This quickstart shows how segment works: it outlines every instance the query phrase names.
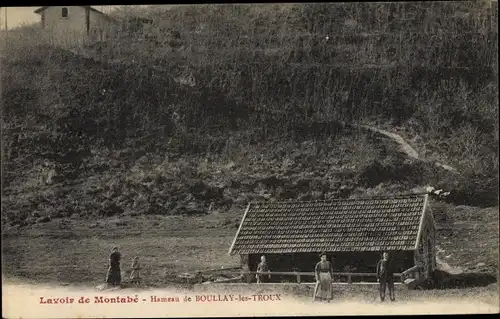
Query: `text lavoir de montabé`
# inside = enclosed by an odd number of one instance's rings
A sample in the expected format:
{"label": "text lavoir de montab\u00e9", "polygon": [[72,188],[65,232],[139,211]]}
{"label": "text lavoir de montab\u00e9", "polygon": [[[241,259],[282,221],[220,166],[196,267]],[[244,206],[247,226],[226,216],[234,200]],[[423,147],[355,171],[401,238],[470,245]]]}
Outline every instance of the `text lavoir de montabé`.
{"label": "text lavoir de montab\u00e9", "polygon": [[132,296],[118,296],[114,297],[102,296],[97,296],[89,297],[85,296],[77,297],[60,297],[54,298],[40,297],[40,304],[71,304],[78,303],[82,304],[95,303],[138,303],[141,301],[137,295]]}
{"label": "text lavoir de montab\u00e9", "polygon": [[203,295],[185,296],[181,297],[177,296],[168,297],[162,296],[151,296],[148,298],[141,298],[137,295],[129,296],[118,296],[114,297],[104,296],[96,296],[90,297],[86,296],[76,297],[58,297],[54,298],[40,297],[39,303],[42,304],[52,305],[59,304],[72,304],[76,303],[83,304],[95,303],[97,304],[126,303],[153,302],[152,303],[164,302],[168,303],[171,302],[175,303],[176,302],[253,302],[278,301],[282,300],[281,294],[255,294],[246,296],[237,294],[201,294]]}

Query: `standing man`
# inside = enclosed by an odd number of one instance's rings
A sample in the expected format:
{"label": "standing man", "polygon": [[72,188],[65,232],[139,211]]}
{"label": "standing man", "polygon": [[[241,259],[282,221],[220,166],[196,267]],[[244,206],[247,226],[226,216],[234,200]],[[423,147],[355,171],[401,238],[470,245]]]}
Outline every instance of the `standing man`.
{"label": "standing man", "polygon": [[266,259],[264,255],[262,255],[261,258],[261,262],[258,264],[257,269],[257,276],[256,274],[257,283],[261,283],[268,282],[268,279],[270,279],[272,275],[268,274],[267,276],[262,273],[268,273],[270,272]]}
{"label": "standing man", "polygon": [[381,260],[377,264],[376,272],[377,274],[377,281],[379,282],[380,294],[381,301],[384,301],[385,298],[386,288],[388,286],[391,302],[395,300],[394,287],[394,271],[393,267],[392,262],[389,258],[388,252],[383,252],[383,256]]}
{"label": "standing man", "polygon": [[121,282],[121,270],[120,265],[121,255],[119,251],[118,252],[118,247],[113,247],[113,248],[109,257],[109,266],[106,281],[108,285],[116,286],[120,286]]}

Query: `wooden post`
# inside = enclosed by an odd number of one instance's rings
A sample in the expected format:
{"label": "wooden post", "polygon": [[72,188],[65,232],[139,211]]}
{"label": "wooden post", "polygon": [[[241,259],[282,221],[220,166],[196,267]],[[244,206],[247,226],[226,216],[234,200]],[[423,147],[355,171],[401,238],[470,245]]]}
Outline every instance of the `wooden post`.
{"label": "wooden post", "polygon": [[5,21],[4,20],[5,24],[5,31],[9,30],[8,29],[8,20],[7,11],[7,7],[4,7]]}
{"label": "wooden post", "polygon": [[297,278],[297,283],[301,284],[299,283],[301,283],[300,278],[300,273],[297,272],[296,274]]}
{"label": "wooden post", "polygon": [[436,230],[433,226],[432,235],[432,269],[434,273],[437,267],[436,256],[437,252],[436,247]]}
{"label": "wooden post", "polygon": [[[249,255],[247,254],[241,254],[240,257],[241,267],[243,271],[244,272],[248,272],[250,271],[249,262]],[[252,279],[252,275],[249,273],[245,274],[244,275],[244,280],[249,284],[251,283]]]}
{"label": "wooden post", "polygon": [[352,284],[352,281],[351,274],[348,274],[347,278],[348,282],[348,284]]}

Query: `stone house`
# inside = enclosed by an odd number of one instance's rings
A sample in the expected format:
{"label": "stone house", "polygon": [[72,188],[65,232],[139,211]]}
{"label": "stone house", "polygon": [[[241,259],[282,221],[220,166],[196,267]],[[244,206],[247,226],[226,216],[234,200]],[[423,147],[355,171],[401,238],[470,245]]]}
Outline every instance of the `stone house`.
{"label": "stone house", "polygon": [[117,30],[117,23],[114,19],[100,11],[90,6],[44,6],[34,11],[39,14],[41,19],[41,27],[45,36],[50,40],[52,44],[68,47],[106,40],[114,36]]}

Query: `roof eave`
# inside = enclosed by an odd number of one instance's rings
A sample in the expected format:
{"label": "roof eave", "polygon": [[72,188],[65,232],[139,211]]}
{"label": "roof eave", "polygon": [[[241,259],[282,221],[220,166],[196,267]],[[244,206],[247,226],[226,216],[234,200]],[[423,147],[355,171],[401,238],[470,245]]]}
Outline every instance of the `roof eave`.
{"label": "roof eave", "polygon": [[242,228],[242,226],[244,222],[251,205],[251,202],[249,202],[246,209],[236,234],[234,238],[228,253],[230,254],[228,255],[234,255],[233,249],[239,234]]}
{"label": "roof eave", "polygon": [[39,14],[44,11],[44,10],[48,8],[48,6],[44,6],[42,7],[41,7],[35,10],[34,13]]}
{"label": "roof eave", "polygon": [[423,227],[426,213],[428,203],[428,199],[429,195],[427,194],[426,193],[422,210],[422,214],[421,214],[419,226],[416,240],[414,248],[416,250],[418,249],[418,245],[420,241],[422,234]]}
{"label": "roof eave", "polygon": [[[35,10],[34,13],[40,14],[41,12],[46,10],[46,9],[51,6],[45,6],[41,7]],[[102,12],[98,10],[93,8],[90,6],[82,6],[80,7],[90,8],[90,9],[100,13],[102,13]]]}
{"label": "roof eave", "polygon": [[[297,251],[289,251],[267,250],[262,250],[258,251],[233,251],[232,254],[238,253],[241,254],[303,254],[318,253],[325,250],[317,250]],[[384,251],[414,251],[414,247],[409,247],[401,249],[375,249],[353,250],[326,250],[327,254],[328,253],[370,253]]]}

